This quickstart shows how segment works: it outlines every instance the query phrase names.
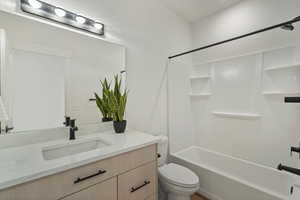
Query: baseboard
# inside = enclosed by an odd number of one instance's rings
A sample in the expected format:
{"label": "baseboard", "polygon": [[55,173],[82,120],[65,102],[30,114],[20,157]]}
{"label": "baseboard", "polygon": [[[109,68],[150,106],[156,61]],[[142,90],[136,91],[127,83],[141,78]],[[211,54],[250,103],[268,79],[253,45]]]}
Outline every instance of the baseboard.
{"label": "baseboard", "polygon": [[207,199],[214,200],[223,200],[222,198],[205,190],[204,188],[199,188],[198,193],[203,196],[207,198]]}

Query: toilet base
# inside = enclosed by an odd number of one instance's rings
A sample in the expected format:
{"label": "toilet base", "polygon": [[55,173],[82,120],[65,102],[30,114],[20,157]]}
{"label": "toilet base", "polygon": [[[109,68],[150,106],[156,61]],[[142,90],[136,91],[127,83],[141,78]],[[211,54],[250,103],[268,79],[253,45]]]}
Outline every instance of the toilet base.
{"label": "toilet base", "polygon": [[191,200],[191,196],[187,195],[189,196],[185,195],[181,195],[174,193],[168,193],[168,200]]}

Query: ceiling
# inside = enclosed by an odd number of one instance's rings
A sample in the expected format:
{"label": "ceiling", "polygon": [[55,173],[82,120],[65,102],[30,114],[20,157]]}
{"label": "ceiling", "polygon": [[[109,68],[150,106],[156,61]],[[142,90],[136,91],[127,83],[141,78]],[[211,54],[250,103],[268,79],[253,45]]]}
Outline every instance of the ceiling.
{"label": "ceiling", "polygon": [[182,17],[186,20],[190,22],[194,22],[202,18],[232,5],[242,0],[162,0],[167,7],[178,15]]}

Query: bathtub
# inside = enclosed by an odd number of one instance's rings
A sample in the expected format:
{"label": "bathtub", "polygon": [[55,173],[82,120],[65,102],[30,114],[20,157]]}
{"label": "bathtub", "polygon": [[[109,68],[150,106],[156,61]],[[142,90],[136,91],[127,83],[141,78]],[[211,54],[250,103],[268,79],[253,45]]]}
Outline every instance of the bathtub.
{"label": "bathtub", "polygon": [[200,193],[212,200],[286,200],[290,199],[290,191],[293,184],[292,176],[284,172],[281,172],[275,169],[233,157],[220,153],[214,152],[197,146],[193,146],[179,152],[171,154],[171,161],[187,167],[194,171],[200,177],[200,188],[199,193]]}

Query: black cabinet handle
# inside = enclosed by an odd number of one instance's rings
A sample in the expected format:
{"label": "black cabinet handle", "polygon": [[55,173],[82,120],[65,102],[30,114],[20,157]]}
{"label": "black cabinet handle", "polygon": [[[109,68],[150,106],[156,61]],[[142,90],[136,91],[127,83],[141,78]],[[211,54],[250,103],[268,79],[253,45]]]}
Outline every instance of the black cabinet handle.
{"label": "black cabinet handle", "polygon": [[82,178],[78,177],[74,182],[74,184],[77,184],[78,183],[94,177],[97,176],[101,175],[102,174],[106,173],[106,170],[99,170],[98,172],[89,176]]}
{"label": "black cabinet handle", "polygon": [[133,193],[138,190],[144,187],[149,184],[150,184],[150,181],[143,181],[145,182],[141,185],[137,187],[132,187],[131,189],[131,193]]}

